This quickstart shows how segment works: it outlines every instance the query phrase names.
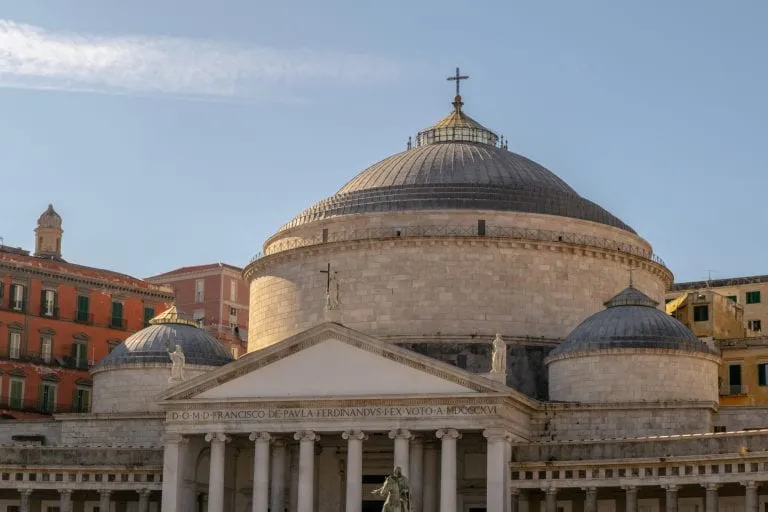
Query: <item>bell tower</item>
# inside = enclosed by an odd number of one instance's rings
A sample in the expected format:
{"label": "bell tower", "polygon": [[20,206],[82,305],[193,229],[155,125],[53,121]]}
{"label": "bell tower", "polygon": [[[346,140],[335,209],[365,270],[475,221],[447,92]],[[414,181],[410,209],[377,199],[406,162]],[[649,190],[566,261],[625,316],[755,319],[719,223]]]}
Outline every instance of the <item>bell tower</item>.
{"label": "bell tower", "polygon": [[63,231],[61,226],[63,221],[60,216],[54,209],[52,204],[49,204],[47,210],[39,217],[35,231],[36,238],[35,245],[35,256],[54,259],[61,259],[61,242]]}

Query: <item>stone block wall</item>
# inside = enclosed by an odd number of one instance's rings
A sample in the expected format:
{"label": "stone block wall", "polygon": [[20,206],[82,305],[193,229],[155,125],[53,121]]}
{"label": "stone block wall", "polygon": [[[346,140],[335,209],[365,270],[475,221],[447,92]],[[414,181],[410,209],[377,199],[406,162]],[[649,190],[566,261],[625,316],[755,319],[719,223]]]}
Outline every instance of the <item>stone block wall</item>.
{"label": "stone block wall", "polygon": [[14,436],[42,436],[44,439],[43,443],[47,445],[60,443],[61,439],[61,431],[59,422],[52,420],[26,420],[22,421],[14,420],[5,420],[0,422],[0,445],[18,444],[19,440],[13,440]]}
{"label": "stone block wall", "polygon": [[118,415],[92,415],[72,416],[61,422],[61,444],[82,446],[109,445],[154,447],[164,447],[164,418],[163,413],[150,415],[136,416]]}
{"label": "stone block wall", "polygon": [[718,402],[718,380],[719,358],[715,356],[663,349],[613,349],[604,351],[567,354],[548,363],[550,399],[556,401],[595,403],[640,402],[695,400]]}
{"label": "stone block wall", "polygon": [[758,405],[754,406],[721,407],[713,419],[714,425],[724,427],[728,432],[750,429],[768,429],[768,406],[764,405]]}

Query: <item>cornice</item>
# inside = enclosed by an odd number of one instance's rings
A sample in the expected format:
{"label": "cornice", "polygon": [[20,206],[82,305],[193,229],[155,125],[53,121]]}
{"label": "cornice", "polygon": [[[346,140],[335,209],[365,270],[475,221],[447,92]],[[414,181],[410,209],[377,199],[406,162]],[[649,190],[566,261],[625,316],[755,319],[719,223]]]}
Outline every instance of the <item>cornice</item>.
{"label": "cornice", "polygon": [[632,265],[634,269],[644,270],[656,276],[665,283],[665,288],[669,287],[673,279],[672,271],[650,259],[630,253],[593,246],[558,242],[500,237],[478,236],[412,236],[400,238],[372,238],[336,241],[297,247],[266,255],[250,263],[243,271],[243,277],[250,282],[259,277],[273,265],[297,260],[306,255],[318,255],[349,250],[376,249],[398,246],[420,247],[455,246],[513,248],[529,250],[558,252],[604,260],[616,261],[625,266]]}
{"label": "cornice", "polygon": [[173,300],[173,294],[130,285],[118,284],[105,279],[92,278],[83,276],[73,273],[58,272],[50,269],[36,268],[32,268],[12,262],[4,261],[0,260],[0,269],[7,270],[13,277],[15,273],[26,278],[34,277],[46,280],[52,280],[58,283],[66,284],[70,284],[74,286],[85,286],[93,288],[103,288],[110,291],[159,300],[169,302]]}
{"label": "cornice", "polygon": [[714,362],[718,365],[722,363],[722,359],[719,355],[708,353],[687,351],[683,350],[660,348],[614,348],[576,351],[563,353],[552,356],[547,356],[544,360],[545,366],[557,361],[600,356],[610,356],[633,355],[641,354],[646,355],[656,355],[666,357],[672,356],[702,359]]}

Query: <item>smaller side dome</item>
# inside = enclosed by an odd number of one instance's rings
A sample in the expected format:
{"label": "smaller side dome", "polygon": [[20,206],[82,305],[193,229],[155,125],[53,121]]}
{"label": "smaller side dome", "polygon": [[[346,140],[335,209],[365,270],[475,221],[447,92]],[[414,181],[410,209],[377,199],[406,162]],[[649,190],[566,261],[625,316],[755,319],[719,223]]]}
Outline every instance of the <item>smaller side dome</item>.
{"label": "smaller side dome", "polygon": [[38,227],[49,228],[61,228],[62,223],[62,219],[60,215],[55,211],[52,204],[49,204],[47,209],[41,214],[37,221]]}

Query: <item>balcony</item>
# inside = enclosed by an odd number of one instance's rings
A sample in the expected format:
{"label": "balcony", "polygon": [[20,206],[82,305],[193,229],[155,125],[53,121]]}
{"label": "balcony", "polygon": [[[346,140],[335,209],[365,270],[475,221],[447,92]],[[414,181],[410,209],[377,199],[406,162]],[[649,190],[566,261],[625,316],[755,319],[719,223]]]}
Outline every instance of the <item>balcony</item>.
{"label": "balcony", "polygon": [[[22,301],[10,299],[7,306],[2,306],[2,309],[19,312],[21,313],[25,313],[27,309],[27,301],[21,300]],[[2,302],[0,300],[0,305]]]}
{"label": "balcony", "polygon": [[42,304],[40,310],[40,316],[46,318],[59,319],[59,307],[50,307],[46,304]]}
{"label": "balcony", "polygon": [[125,330],[127,325],[127,323],[125,319],[117,317],[110,317],[109,326],[110,328]]}
{"label": "balcony", "polygon": [[90,404],[55,404],[46,401],[30,400],[22,400],[15,397],[9,397],[4,400],[4,403],[0,403],[0,411],[15,411],[40,414],[67,413],[84,413],[90,411]]}
{"label": "balcony", "polygon": [[77,310],[74,317],[74,321],[78,323],[90,325],[94,324],[93,323],[93,314],[88,313],[87,311],[83,311]]}
{"label": "balcony", "polygon": [[720,388],[719,396],[731,396],[748,395],[748,388],[746,385],[738,384],[723,384]]}

